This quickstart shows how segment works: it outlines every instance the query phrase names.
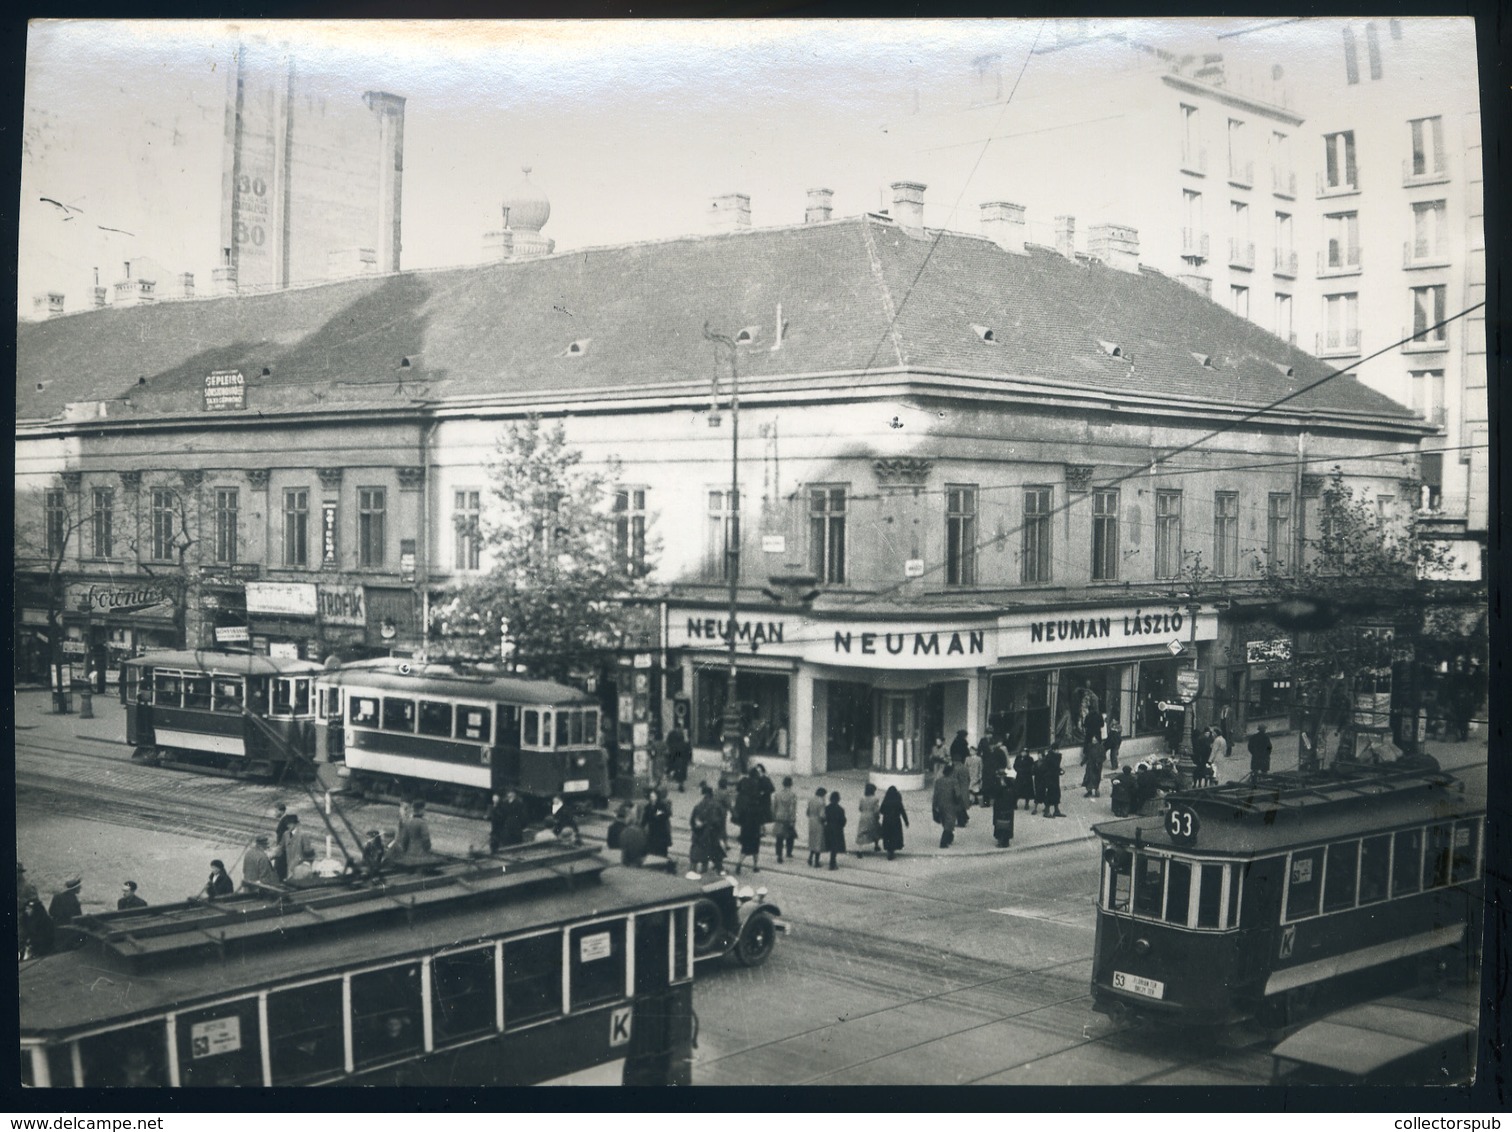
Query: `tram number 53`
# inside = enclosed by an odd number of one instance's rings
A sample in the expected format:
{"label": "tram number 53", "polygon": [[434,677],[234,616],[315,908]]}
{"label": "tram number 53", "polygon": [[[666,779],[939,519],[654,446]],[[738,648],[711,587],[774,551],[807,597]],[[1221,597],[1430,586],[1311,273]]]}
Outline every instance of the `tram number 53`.
{"label": "tram number 53", "polygon": [[1164,823],[1165,830],[1172,840],[1185,845],[1193,845],[1197,839],[1200,827],[1198,815],[1188,806],[1183,804],[1174,804],[1166,811]]}

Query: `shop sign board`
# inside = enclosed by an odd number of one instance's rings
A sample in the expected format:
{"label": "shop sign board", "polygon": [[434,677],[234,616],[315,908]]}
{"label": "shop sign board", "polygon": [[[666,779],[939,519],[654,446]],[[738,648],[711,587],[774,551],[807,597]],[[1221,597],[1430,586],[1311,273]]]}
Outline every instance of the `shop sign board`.
{"label": "shop sign board", "polygon": [[335,501],[324,501],[322,505],[322,540],[321,565],[323,569],[335,569],[339,567],[339,550],[338,541],[339,519],[339,504]]}
{"label": "shop sign board", "polygon": [[22,623],[27,625],[46,626],[48,622],[47,610],[24,608],[21,612]]}
{"label": "shop sign board", "polygon": [[312,583],[293,583],[249,582],[246,586],[246,608],[249,613],[257,613],[312,617],[316,616],[317,610],[316,586]]}
{"label": "shop sign board", "polygon": [[268,651],[268,655],[273,658],[299,660],[299,649],[297,644],[293,642],[270,642]]}
{"label": "shop sign board", "polygon": [[1246,643],[1246,661],[1248,665],[1283,663],[1292,659],[1291,642],[1289,638],[1276,638],[1278,639],[1250,641]]}
{"label": "shop sign board", "polygon": [[232,411],[245,409],[245,378],[240,370],[215,370],[204,377],[204,407],[206,411]]}
{"label": "shop sign board", "polygon": [[217,643],[248,643],[250,639],[248,628],[244,626],[232,626],[228,627],[216,627],[215,634]]}
{"label": "shop sign board", "polygon": [[142,582],[68,583],[65,607],[94,614],[128,614],[171,618],[174,614],[174,588],[163,583]]}
{"label": "shop sign board", "polygon": [[64,639],[61,643],[61,648],[64,655],[82,657],[86,655],[86,645],[83,640],[71,639]]}
{"label": "shop sign board", "polygon": [[317,586],[317,598],[320,617],[323,623],[340,625],[361,626],[366,625],[366,614],[365,591],[363,585],[329,584],[320,582]]}
{"label": "shop sign board", "polygon": [[1179,699],[1184,703],[1189,703],[1195,700],[1200,690],[1200,673],[1194,669],[1179,669],[1176,673],[1176,682]]}

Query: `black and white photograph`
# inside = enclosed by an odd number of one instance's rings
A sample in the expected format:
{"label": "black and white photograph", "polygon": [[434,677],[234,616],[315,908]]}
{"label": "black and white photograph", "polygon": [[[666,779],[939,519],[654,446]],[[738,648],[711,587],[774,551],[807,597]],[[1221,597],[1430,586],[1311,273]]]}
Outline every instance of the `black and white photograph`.
{"label": "black and white photograph", "polygon": [[[36,19],[27,24],[17,240],[13,682],[20,1105],[62,1110],[55,1089],[608,1086],[1061,1086],[1070,1112],[1097,1086],[1259,1087],[1305,1111],[1311,1086],[1469,1088],[1496,1005],[1482,978],[1497,870],[1487,824],[1495,514],[1488,378],[1486,197],[1476,19],[1390,14],[1346,17],[538,20]],[[405,1093],[368,1092],[366,1104],[405,1110]]]}

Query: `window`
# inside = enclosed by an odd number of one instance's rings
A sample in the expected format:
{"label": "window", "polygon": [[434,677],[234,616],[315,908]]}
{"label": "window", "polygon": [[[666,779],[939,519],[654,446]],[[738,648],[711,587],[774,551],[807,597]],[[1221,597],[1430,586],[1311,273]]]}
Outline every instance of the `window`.
{"label": "window", "polygon": [[432,1021],[435,1045],[440,1046],[495,1031],[497,1020],[494,948],[490,947],[435,957],[432,967]]}
{"label": "window", "polygon": [[309,494],[307,489],[285,489],[283,495],[284,533],[283,544],[283,564],[288,567],[304,567],[308,565],[308,506]]}
{"label": "window", "polygon": [[1230,180],[1248,185],[1252,180],[1252,164],[1249,160],[1246,129],[1244,121],[1230,118],[1228,122],[1228,159]]}
{"label": "window", "polygon": [[422,1050],[424,1038],[422,1017],[421,968],[419,962],[352,975],[350,980],[352,1041],[354,1064],[359,1067],[413,1056]]}
{"label": "window", "polygon": [[185,1087],[261,1086],[263,1082],[257,997],[250,997],[178,1015],[176,1022],[180,1084]]}
{"label": "window", "polygon": [[219,563],[235,563],[237,559],[237,548],[239,532],[238,510],[239,504],[237,489],[220,488],[215,490],[215,561]]}
{"label": "window", "polygon": [[107,558],[114,555],[113,532],[114,490],[110,488],[94,488],[92,495],[92,554],[98,558]]}
{"label": "window", "polygon": [[1455,822],[1449,882],[1453,884],[1463,884],[1476,878],[1477,846],[1480,822],[1472,820]]}
{"label": "window", "polygon": [[616,560],[631,577],[638,577],[646,574],[646,488],[622,488],[616,491],[613,507],[614,521],[614,548]]}
{"label": "window", "polygon": [[975,562],[976,540],[975,529],[977,490],[975,485],[947,485],[946,579],[947,585],[975,585]]}
{"label": "window", "polygon": [[1293,331],[1292,297],[1289,293],[1274,293],[1274,316],[1275,332],[1279,338],[1288,341],[1292,341]]}
{"label": "window", "polygon": [[454,569],[461,571],[475,571],[479,569],[480,557],[480,492],[471,490],[455,491],[453,517],[455,531],[454,554]]}
{"label": "window", "polygon": [[418,732],[423,735],[446,738],[451,738],[453,733],[452,718],[453,709],[451,704],[437,701],[420,700],[418,714]]}
{"label": "window", "polygon": [[1438,261],[1447,257],[1447,210],[1445,200],[1413,203],[1413,238],[1410,261]]}
{"label": "window", "polygon": [[184,680],[184,708],[199,710],[209,710],[211,706],[211,680],[209,676],[201,675],[187,675]]}
{"label": "window", "polygon": [[167,1028],[162,1019],[83,1038],[77,1043],[83,1085],[90,1087],[164,1087],[169,1084],[168,1069]]}
{"label": "window", "polygon": [[1273,189],[1276,193],[1291,196],[1295,196],[1295,183],[1291,150],[1291,142],[1288,134],[1274,130],[1271,135],[1271,151],[1273,175]]}
{"label": "window", "polygon": [[1418,829],[1397,832],[1394,837],[1391,893],[1394,898],[1418,892],[1421,886],[1421,869],[1423,857],[1423,831]]}
{"label": "window", "polygon": [[180,673],[156,672],[153,677],[154,704],[160,706],[182,707],[182,679]]}
{"label": "window", "polygon": [[1378,493],[1375,498],[1376,508],[1376,515],[1378,527],[1383,529],[1392,523],[1395,517],[1395,496],[1391,494],[1382,494]]}
{"label": "window", "polygon": [[174,491],[167,489],[153,489],[151,495],[151,521],[152,527],[151,558],[156,561],[173,561],[175,547],[175,511],[176,497]]}
{"label": "window", "polygon": [[459,705],[456,709],[456,729],[455,734],[457,738],[483,743],[490,742],[491,728],[490,710],[486,708]]}
{"label": "window", "polygon": [[1356,900],[1356,889],[1360,844],[1355,840],[1328,846],[1327,850],[1323,899],[1323,911],[1328,912],[1354,907]]}
{"label": "window", "polygon": [[1409,122],[1412,148],[1411,165],[1411,175],[1415,177],[1441,173],[1444,168],[1444,146],[1442,117],[1416,119]]}
{"label": "window", "polygon": [[384,488],[358,488],[358,536],[359,566],[370,567],[383,565],[385,557],[385,520],[386,494]]}
{"label": "window", "polygon": [[[749,742],[749,750],[754,754],[787,756],[789,740],[790,677],[784,673],[762,672],[742,668],[737,672],[736,693],[740,732]],[[723,670],[699,671],[695,680],[693,742],[703,746],[720,746],[722,738],[724,714],[728,695],[728,676]]]}
{"label": "window", "polygon": [[504,962],[505,966],[504,999],[506,1029],[559,1014],[562,1008],[562,938],[560,933],[552,933],[504,943]]}
{"label": "window", "polygon": [[273,1085],[302,1084],[343,1073],[345,1065],[345,1023],[342,981],[337,979],[268,993],[268,1030]]}
{"label": "window", "polygon": [[244,686],[241,678],[233,676],[216,676],[214,680],[213,694],[214,692],[213,710],[230,714],[240,714],[243,704]]}
{"label": "window", "polygon": [[1191,190],[1183,190],[1182,198],[1183,216],[1183,226],[1182,253],[1183,257],[1202,256],[1201,248],[1203,231],[1202,202],[1201,193]]}
{"label": "window", "polygon": [[1370,77],[1372,81],[1382,79],[1382,62],[1378,32],[1376,25],[1372,22],[1366,25],[1366,35]]}
{"label": "window", "polygon": [[1323,265],[1324,271],[1339,272],[1360,267],[1360,251],[1358,215],[1355,211],[1324,216],[1325,249]]}
{"label": "window", "polygon": [[1323,345],[1325,350],[1357,350],[1360,345],[1358,298],[1356,293],[1325,295],[1325,329],[1323,337]]}
{"label": "window", "polygon": [[1387,894],[1390,863],[1391,839],[1390,834],[1364,839],[1361,843],[1361,851],[1359,867],[1359,888],[1358,901],[1361,906],[1386,899]]}
{"label": "window", "polygon": [[1155,543],[1155,575],[1160,578],[1174,578],[1180,574],[1182,556],[1182,519],[1181,515],[1182,495],[1181,491],[1156,491]]}
{"label": "window", "polygon": [[1093,521],[1092,580],[1108,581],[1118,578],[1119,550],[1118,519],[1119,493],[1116,489],[1093,491]]}
{"label": "window", "polygon": [[570,976],[570,1007],[575,1012],[599,1004],[623,998],[626,992],[626,921],[619,920],[570,929],[569,936]]}
{"label": "window", "polygon": [[1182,149],[1181,160],[1184,167],[1201,171],[1202,167],[1202,158],[1200,146],[1199,111],[1197,107],[1181,103],[1180,107],[1182,131]]}
{"label": "window", "polygon": [[1267,548],[1271,566],[1277,571],[1286,572],[1291,566],[1291,534],[1292,496],[1288,493],[1270,493],[1268,499],[1267,524]]}
{"label": "window", "polygon": [[1431,825],[1428,830],[1427,849],[1423,859],[1422,876],[1422,888],[1441,887],[1449,883],[1452,845],[1452,826],[1447,823]]}
{"label": "window", "polygon": [[67,539],[67,492],[62,489],[51,489],[44,492],[45,534],[45,548],[47,556],[51,559],[56,559],[63,555]]}
{"label": "window", "polygon": [[350,723],[367,727],[377,727],[379,705],[377,697],[352,695],[348,701],[348,717]]}
{"label": "window", "polygon": [[1342,31],[1347,85],[1356,85],[1359,81],[1359,75],[1356,44],[1355,37],[1352,29],[1345,27]]}
{"label": "window", "polygon": [[411,732],[415,731],[416,705],[414,700],[384,696],[382,700],[382,729],[390,731]]}
{"label": "window", "polygon": [[1133,912],[1137,915],[1159,918],[1162,910],[1166,859],[1141,853],[1136,856],[1136,872],[1133,897]]}
{"label": "window", "polygon": [[1042,583],[1051,581],[1051,488],[1043,486],[1027,487],[1024,493],[1021,570],[1023,583]]}
{"label": "window", "polygon": [[1189,862],[1173,859],[1168,864],[1167,892],[1164,918],[1169,922],[1186,925],[1189,913],[1192,883],[1192,866]]}
{"label": "window", "polygon": [[1233,577],[1239,573],[1238,536],[1239,508],[1237,492],[1229,491],[1215,492],[1214,509],[1214,570],[1219,577]]}
{"label": "window", "polygon": [[845,582],[846,490],[843,486],[811,487],[809,493],[810,566],[821,584],[841,584]]}
{"label": "window", "polygon": [[279,678],[273,681],[273,695],[272,714],[278,716],[306,716],[311,714],[310,702],[310,678]]}
{"label": "window", "polygon": [[1285,919],[1293,920],[1319,914],[1324,848],[1317,848],[1292,853],[1290,860],[1290,870]]}
{"label": "window", "polygon": [[1245,286],[1234,285],[1230,287],[1231,295],[1231,305],[1234,313],[1243,318],[1248,318],[1250,311],[1250,289]]}
{"label": "window", "polygon": [[1351,190],[1358,187],[1354,136],[1353,131],[1345,131],[1325,135],[1325,171],[1324,189],[1329,190]]}
{"label": "window", "polygon": [[1446,314],[1446,287],[1441,285],[1412,288],[1413,304],[1413,343],[1445,343],[1447,335],[1447,327],[1443,325]]}
{"label": "window", "polygon": [[1221,926],[1223,885],[1225,866],[1216,864],[1201,864],[1200,869],[1199,889],[1196,926],[1200,928],[1217,928]]}
{"label": "window", "polygon": [[1129,907],[1132,872],[1134,856],[1129,850],[1109,849],[1104,852],[1105,871],[1107,875],[1105,893],[1105,907],[1115,911],[1128,911]]}
{"label": "window", "polygon": [[738,569],[738,554],[740,538],[738,496],[727,490],[709,490],[708,495],[706,559],[705,577],[711,580],[730,581],[732,569]]}

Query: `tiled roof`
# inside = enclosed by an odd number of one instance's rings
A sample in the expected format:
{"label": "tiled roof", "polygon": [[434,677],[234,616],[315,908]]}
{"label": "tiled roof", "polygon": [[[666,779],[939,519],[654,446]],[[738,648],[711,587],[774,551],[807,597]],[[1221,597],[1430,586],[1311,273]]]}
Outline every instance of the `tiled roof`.
{"label": "tiled roof", "polygon": [[[211,370],[239,369],[246,375],[248,412],[316,409],[334,403],[401,408],[415,401],[475,396],[556,397],[675,384],[705,390],[716,368],[716,347],[702,336],[704,323],[727,336],[755,326],[755,342],[739,351],[741,380],[806,375],[824,385],[870,370],[914,369],[1049,382],[1074,389],[1190,398],[1249,407],[1265,405],[1332,370],[1158,272],[1132,274],[1032,246],[1022,257],[961,234],[920,237],[874,217],[818,224],[577,251],[539,259],[342,281],[301,289],[92,312],[18,326],[17,401],[19,420],[55,417],[71,402],[113,401],[110,417],[194,409]],[[1412,419],[1410,411],[1343,375],[1291,403],[1297,408]],[[785,326],[780,349],[772,349],[779,305]],[[1098,340],[1117,343],[1126,357],[1110,357]],[[972,324],[993,329],[993,342],[983,341]],[[1192,353],[1210,355],[1216,368],[1201,366]]]}

